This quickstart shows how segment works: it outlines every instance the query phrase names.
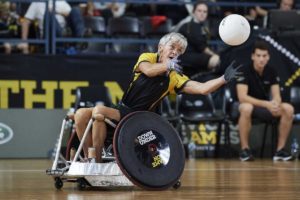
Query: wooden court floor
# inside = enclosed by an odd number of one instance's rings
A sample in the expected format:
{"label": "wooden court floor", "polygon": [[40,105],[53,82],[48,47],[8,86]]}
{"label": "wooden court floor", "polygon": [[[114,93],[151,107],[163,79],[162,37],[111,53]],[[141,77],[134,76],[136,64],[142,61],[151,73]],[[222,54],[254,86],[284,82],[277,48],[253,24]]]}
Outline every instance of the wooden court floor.
{"label": "wooden court floor", "polygon": [[53,178],[45,174],[45,169],[50,168],[53,161],[47,160],[2,159],[0,162],[0,199],[7,200],[25,200],[29,199],[38,200],[49,200],[85,200],[83,199],[96,200],[104,199],[112,200],[119,199],[123,200],[136,199],[148,200],[153,199],[175,200],[176,199],[243,199],[261,199],[265,200],[274,199],[287,200],[300,199],[300,166],[299,161],[285,162],[273,162],[271,159],[257,160],[253,162],[241,162],[236,159],[221,160],[205,159],[191,160],[186,162],[185,169],[181,180],[183,185],[177,190],[171,189],[163,191],[146,191],[136,187],[124,189],[114,189],[104,190],[96,189],[81,191],[77,190],[76,184],[68,182],[64,184],[63,190],[55,190]]}

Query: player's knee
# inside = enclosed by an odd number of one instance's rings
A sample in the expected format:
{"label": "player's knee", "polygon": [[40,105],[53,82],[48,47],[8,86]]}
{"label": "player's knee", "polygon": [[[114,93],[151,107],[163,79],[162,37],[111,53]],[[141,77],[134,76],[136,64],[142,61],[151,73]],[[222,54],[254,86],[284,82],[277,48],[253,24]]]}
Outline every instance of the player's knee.
{"label": "player's knee", "polygon": [[100,105],[96,106],[93,110],[93,111],[92,115],[95,120],[100,121],[104,121],[106,109],[106,107],[102,105]]}
{"label": "player's knee", "polygon": [[93,114],[101,114],[105,113],[106,107],[102,105],[96,105],[98,106],[94,107],[93,112]]}
{"label": "player's knee", "polygon": [[75,114],[74,116],[75,124],[75,125],[79,125],[87,123],[85,122],[88,121],[91,116],[89,111],[87,109],[83,108],[79,109],[78,109]]}
{"label": "player's knee", "polygon": [[93,114],[93,119],[99,122],[104,121],[105,117],[104,115],[100,114]]}

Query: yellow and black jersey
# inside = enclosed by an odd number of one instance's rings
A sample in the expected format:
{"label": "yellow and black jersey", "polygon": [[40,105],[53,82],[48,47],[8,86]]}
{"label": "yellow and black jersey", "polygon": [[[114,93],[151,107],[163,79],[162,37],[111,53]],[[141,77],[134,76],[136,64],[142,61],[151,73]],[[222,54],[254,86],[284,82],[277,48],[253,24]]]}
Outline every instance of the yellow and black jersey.
{"label": "yellow and black jersey", "polygon": [[136,70],[138,66],[141,62],[149,62],[154,64],[158,62],[158,53],[144,53],[140,55],[140,56],[133,70],[133,77],[129,87],[125,93],[122,99],[122,103],[134,111],[147,110],[153,111],[164,97],[170,93],[179,93],[184,86],[189,80],[187,76],[179,74],[173,70],[169,75],[163,74],[158,76],[152,77],[148,77],[144,74]]}

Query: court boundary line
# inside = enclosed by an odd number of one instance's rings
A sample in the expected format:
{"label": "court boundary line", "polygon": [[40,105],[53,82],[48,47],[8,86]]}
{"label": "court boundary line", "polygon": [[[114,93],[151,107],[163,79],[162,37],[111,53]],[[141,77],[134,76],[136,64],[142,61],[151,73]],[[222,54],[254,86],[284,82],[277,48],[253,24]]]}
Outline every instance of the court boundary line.
{"label": "court boundary line", "polygon": [[271,167],[259,168],[227,168],[210,169],[208,168],[203,169],[195,168],[185,168],[184,171],[275,171],[279,170],[290,171],[300,171],[300,168],[292,167],[294,168],[286,167],[273,167],[269,166]]}
{"label": "court boundary line", "polygon": [[25,169],[2,169],[1,168],[0,173],[15,172],[46,172],[46,169],[31,169],[33,170]]}

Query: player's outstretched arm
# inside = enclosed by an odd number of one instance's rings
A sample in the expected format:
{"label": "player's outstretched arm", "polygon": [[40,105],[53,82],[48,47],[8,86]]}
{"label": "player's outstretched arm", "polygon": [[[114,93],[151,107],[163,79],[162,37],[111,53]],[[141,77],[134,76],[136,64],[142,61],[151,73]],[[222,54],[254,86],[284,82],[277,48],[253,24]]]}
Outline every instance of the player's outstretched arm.
{"label": "player's outstretched arm", "polygon": [[243,66],[241,65],[237,66],[239,67],[234,68],[235,61],[233,61],[226,69],[224,75],[218,78],[210,80],[206,82],[202,83],[195,81],[189,81],[185,86],[182,91],[189,94],[201,94],[205,95],[212,92],[216,90],[223,85],[229,82],[237,77],[240,72],[237,71]]}
{"label": "player's outstretched arm", "polygon": [[190,94],[199,94],[206,95],[216,90],[226,83],[224,76],[221,76],[221,77],[207,81],[207,82],[202,83],[195,81],[188,81],[182,90],[182,92]]}
{"label": "player's outstretched arm", "polygon": [[167,65],[166,63],[154,63],[154,64],[147,62],[144,62],[140,63],[137,70],[135,71],[139,71],[143,73],[147,76],[150,77],[154,77],[164,73],[168,70]]}

